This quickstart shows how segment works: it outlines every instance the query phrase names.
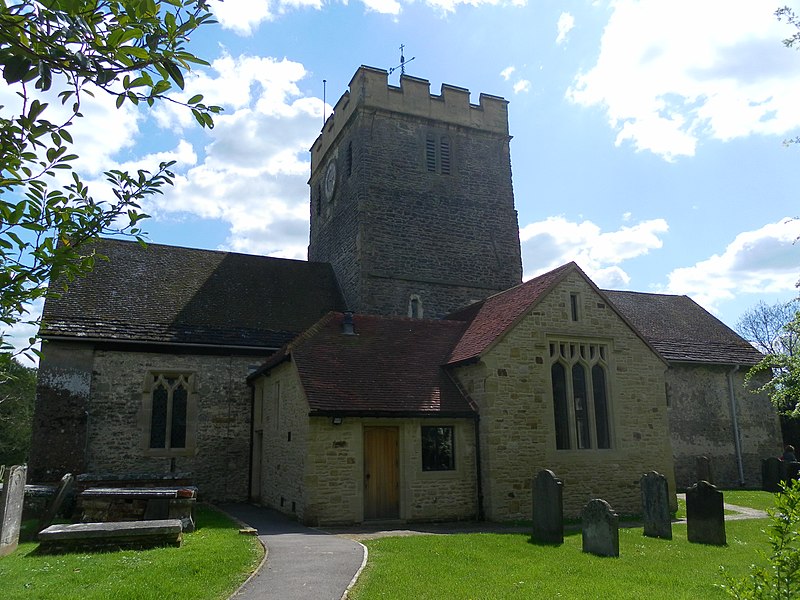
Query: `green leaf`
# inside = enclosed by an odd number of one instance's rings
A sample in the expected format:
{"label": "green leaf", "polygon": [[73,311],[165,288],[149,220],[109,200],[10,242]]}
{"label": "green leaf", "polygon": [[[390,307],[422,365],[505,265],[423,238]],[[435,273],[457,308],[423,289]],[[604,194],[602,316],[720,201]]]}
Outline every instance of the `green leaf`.
{"label": "green leaf", "polygon": [[203,95],[201,94],[196,94],[188,100],[188,104],[193,105],[191,104],[196,104],[202,101],[203,99]]}
{"label": "green leaf", "polygon": [[181,71],[176,64],[169,60],[165,59],[161,63],[164,68],[172,79],[180,89],[184,89],[184,82],[183,75]]}

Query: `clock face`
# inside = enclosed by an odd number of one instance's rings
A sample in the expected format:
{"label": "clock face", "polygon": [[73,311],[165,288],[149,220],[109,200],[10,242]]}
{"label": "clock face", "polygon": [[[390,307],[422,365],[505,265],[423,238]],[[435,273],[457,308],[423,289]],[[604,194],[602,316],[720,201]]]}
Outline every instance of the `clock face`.
{"label": "clock face", "polygon": [[336,167],[335,163],[332,159],[328,165],[326,169],[324,183],[324,189],[326,197],[329,201],[332,198],[334,191],[336,183]]}

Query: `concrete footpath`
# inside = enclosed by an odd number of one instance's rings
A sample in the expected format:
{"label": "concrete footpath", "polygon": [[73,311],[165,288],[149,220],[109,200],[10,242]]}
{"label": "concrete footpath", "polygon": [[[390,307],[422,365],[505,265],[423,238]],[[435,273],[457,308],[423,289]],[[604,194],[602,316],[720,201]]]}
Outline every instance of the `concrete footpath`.
{"label": "concrete footpath", "polygon": [[288,600],[340,600],[366,561],[366,548],[356,541],[302,526],[275,511],[245,504],[226,504],[219,507],[239,520],[256,529],[259,537],[267,549],[266,559],[255,574],[233,595],[231,600],[258,600],[265,599]]}

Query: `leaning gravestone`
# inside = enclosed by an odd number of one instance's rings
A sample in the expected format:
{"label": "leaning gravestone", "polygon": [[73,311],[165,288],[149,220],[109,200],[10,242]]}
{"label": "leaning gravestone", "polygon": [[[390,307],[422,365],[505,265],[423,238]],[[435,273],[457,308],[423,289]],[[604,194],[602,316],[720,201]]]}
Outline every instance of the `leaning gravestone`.
{"label": "leaning gravestone", "polygon": [[777,492],[780,488],[780,484],[784,477],[784,466],[783,461],[776,457],[770,457],[762,460],[761,471],[762,469],[762,491]]}
{"label": "leaning gravestone", "polygon": [[6,471],[4,486],[0,498],[0,557],[12,553],[18,546],[24,499],[24,495],[27,470],[27,465],[9,467]]}
{"label": "leaning gravestone", "polygon": [[533,526],[532,539],[537,542],[547,544],[562,544],[564,537],[563,512],[563,483],[551,470],[542,469],[533,480]]}
{"label": "leaning gravestone", "polygon": [[654,471],[643,474],[640,479],[644,532],[644,536],[666,539],[672,539],[671,518],[669,504],[668,484],[665,476]]}
{"label": "leaning gravestone", "polygon": [[618,516],[607,502],[601,499],[593,499],[588,502],[582,512],[582,547],[584,552],[602,556],[619,557],[619,527]]}
{"label": "leaning gravestone", "polygon": [[705,456],[700,456],[696,458],[696,465],[697,481],[705,481],[712,484],[714,483],[711,461],[709,457]]}
{"label": "leaning gravestone", "polygon": [[686,496],[687,524],[687,536],[689,542],[716,545],[726,545],[726,539],[723,494],[712,485],[704,481],[700,481],[687,489]]}
{"label": "leaning gravestone", "polygon": [[74,477],[71,473],[67,473],[62,478],[56,491],[54,498],[43,515],[39,523],[38,531],[45,529],[50,525],[63,506],[65,499],[69,496],[72,491],[74,481]]}

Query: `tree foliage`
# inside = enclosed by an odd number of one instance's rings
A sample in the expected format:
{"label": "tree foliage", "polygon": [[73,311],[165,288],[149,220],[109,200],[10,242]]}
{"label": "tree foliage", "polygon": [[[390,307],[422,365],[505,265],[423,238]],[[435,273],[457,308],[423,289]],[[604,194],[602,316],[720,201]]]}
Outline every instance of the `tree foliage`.
{"label": "tree foliage", "polygon": [[773,304],[768,304],[762,301],[746,311],[740,318],[736,325],[736,331],[744,338],[764,354],[771,354],[776,353],[793,355],[800,350],[800,340],[794,332],[786,329],[787,324],[791,322],[800,306],[800,300],[795,299],[788,302],[777,302]]}
{"label": "tree foliage", "polygon": [[0,464],[9,465],[27,463],[30,448],[36,386],[36,370],[22,366],[6,354],[0,360],[6,361],[5,365],[0,366],[9,376],[0,385]]}
{"label": "tree foliage", "polygon": [[796,311],[793,318],[782,327],[782,334],[781,351],[774,351],[766,355],[763,360],[747,372],[745,383],[749,384],[758,376],[766,374],[769,380],[756,390],[768,393],[772,402],[781,413],[788,416],[796,417],[800,416],[800,311]]}
{"label": "tree foliage", "polygon": [[768,510],[770,517],[770,523],[766,531],[771,551],[767,557],[768,567],[752,567],[749,577],[736,581],[729,578],[725,587],[731,596],[739,600],[788,600],[800,597],[800,481],[794,480],[785,485],[782,491],[777,494],[774,508]]}
{"label": "tree foliage", "polygon": [[184,87],[184,74],[194,66],[208,64],[187,50],[190,35],[202,26],[214,22],[204,0],[0,0],[0,68],[4,80],[16,94],[16,105],[0,107],[0,328],[26,321],[26,304],[56,291],[47,289],[48,280],[67,282],[91,269],[96,258],[87,248],[87,243],[103,234],[121,233],[141,239],[142,200],[172,182],[171,162],[162,163],[156,168],[131,173],[111,169],[104,174],[114,196],[96,198],[72,166],[80,150],[74,147],[71,129],[82,116],[81,107],[87,95],[109,94],[118,108],[127,103],[151,108],[158,100],[184,104],[202,127],[213,127],[213,116],[222,109],[204,104],[200,94],[181,102],[166,94]]}

